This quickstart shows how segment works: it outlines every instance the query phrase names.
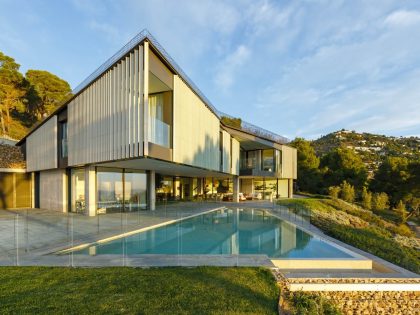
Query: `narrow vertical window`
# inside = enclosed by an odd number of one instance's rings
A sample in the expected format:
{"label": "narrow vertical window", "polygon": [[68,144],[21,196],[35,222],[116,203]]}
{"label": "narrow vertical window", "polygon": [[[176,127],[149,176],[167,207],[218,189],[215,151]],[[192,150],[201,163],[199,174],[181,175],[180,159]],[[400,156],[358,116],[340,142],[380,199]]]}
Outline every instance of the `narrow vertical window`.
{"label": "narrow vertical window", "polygon": [[60,123],[61,133],[61,140],[60,138],[61,146],[61,158],[65,158],[68,157],[68,134],[67,127],[67,123],[66,121]]}

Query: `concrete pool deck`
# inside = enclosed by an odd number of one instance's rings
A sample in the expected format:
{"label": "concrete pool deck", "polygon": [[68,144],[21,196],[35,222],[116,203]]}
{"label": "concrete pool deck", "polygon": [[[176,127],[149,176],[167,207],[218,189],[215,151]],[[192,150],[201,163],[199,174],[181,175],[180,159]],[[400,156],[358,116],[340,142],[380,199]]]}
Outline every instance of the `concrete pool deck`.
{"label": "concrete pool deck", "polygon": [[60,213],[36,209],[6,211],[0,209],[0,265],[37,265],[60,266],[166,266],[170,265],[181,266],[213,265],[220,266],[265,266],[275,268],[275,264],[266,256],[262,255],[204,255],[141,255],[119,256],[111,255],[85,256],[69,253],[65,255],[55,255],[51,253],[79,245],[93,243],[106,238],[118,236],[125,233],[135,232],[140,229],[162,224],[166,224],[193,215],[198,215],[220,207],[257,208],[267,210],[276,216],[327,241],[331,242],[372,260],[374,267],[370,270],[358,270],[354,268],[345,270],[305,269],[297,270],[282,268],[285,274],[293,277],[324,276],[337,275],[347,277],[357,276],[378,277],[384,276],[401,277],[417,277],[418,275],[327,236],[303,218],[291,214],[287,211],[272,207],[273,203],[256,201],[236,204],[231,202],[227,203],[219,202],[186,202],[157,207],[156,211],[147,211],[132,213],[123,213],[100,215],[96,217],[89,217],[81,215]]}

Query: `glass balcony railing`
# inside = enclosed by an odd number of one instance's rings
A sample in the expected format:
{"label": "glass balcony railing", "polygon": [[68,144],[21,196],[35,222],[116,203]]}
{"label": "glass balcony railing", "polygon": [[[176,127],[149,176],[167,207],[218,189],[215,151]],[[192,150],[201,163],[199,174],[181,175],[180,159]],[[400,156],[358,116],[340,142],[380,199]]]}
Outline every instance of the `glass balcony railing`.
{"label": "glass balcony railing", "polygon": [[169,125],[162,121],[158,119],[151,117],[150,116],[149,125],[149,141],[164,147],[170,148],[170,133],[171,129],[170,125]]}

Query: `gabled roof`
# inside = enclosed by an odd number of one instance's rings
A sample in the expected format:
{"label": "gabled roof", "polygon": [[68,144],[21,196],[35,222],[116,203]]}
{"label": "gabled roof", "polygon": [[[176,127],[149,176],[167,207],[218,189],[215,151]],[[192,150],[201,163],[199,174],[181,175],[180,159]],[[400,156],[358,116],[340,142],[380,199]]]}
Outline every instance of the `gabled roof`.
{"label": "gabled roof", "polygon": [[[218,111],[210,101],[178,65],[146,28],[139,33],[110,58],[106,61],[84,80],[73,90],[73,96],[67,100],[46,118],[32,128],[25,137],[20,140],[16,145],[22,145],[26,138],[53,116],[59,112],[85,89],[104,74],[108,70],[121,60],[126,55],[129,53],[143,42],[148,41],[159,56],[167,65],[170,68],[182,79],[215,115],[220,119],[221,116],[229,116]],[[276,142],[283,143],[290,141],[286,138],[246,122],[242,121],[243,127],[244,130],[257,136],[262,136],[270,139]]]}

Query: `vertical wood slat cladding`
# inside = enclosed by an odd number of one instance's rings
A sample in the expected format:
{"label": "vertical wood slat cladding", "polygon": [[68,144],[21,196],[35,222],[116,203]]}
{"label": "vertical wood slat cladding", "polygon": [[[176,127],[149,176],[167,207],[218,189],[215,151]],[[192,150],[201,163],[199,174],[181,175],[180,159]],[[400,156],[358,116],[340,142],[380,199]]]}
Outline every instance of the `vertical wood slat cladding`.
{"label": "vertical wood slat cladding", "polygon": [[296,179],[297,177],[297,150],[294,148],[288,146],[282,145],[282,177],[285,178]]}
{"label": "vertical wood slat cladding", "polygon": [[173,113],[173,156],[174,162],[186,164],[218,171],[220,158],[219,155],[219,139],[220,123],[218,118],[210,111],[196,94],[176,75],[174,76]]}
{"label": "vertical wood slat cladding", "polygon": [[55,115],[28,137],[26,141],[27,145],[26,149],[27,151],[27,172],[51,169],[58,167],[58,159],[57,136],[57,115]]}
{"label": "vertical wood slat cladding", "polygon": [[[68,110],[68,155],[69,166],[143,156],[143,129],[141,123],[141,115],[143,111],[143,46],[139,46],[105,73],[68,104]],[[57,155],[55,150],[55,159]]]}

